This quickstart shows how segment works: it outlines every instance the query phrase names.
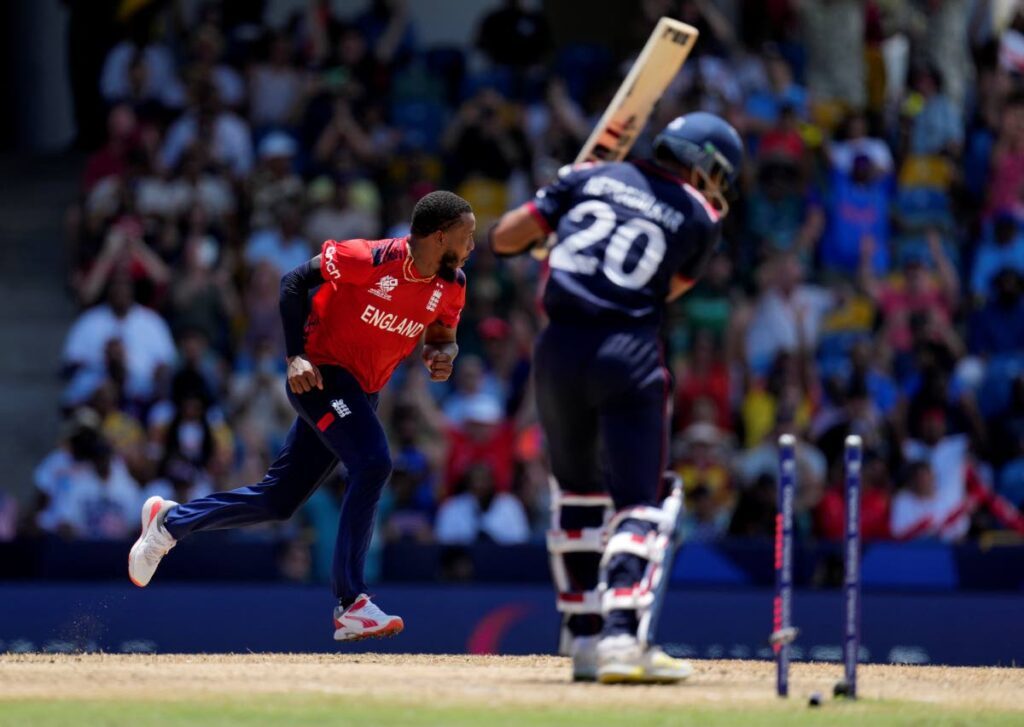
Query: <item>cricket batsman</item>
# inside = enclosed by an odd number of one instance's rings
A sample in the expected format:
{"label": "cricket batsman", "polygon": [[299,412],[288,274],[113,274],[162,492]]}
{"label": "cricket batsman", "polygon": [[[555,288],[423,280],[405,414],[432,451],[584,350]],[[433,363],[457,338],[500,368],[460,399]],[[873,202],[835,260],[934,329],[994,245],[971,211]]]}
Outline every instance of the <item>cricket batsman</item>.
{"label": "cricket batsman", "polygon": [[129,554],[129,577],[136,586],[147,586],[162,558],[179,540],[201,531],[231,528],[290,518],[341,461],[348,473],[334,556],[332,586],[339,605],[334,610],[334,639],[344,641],[395,635],[403,629],[402,618],[384,613],[367,595],[364,566],[381,492],[393,469],[385,433],[376,414],[379,393],[398,365],[423,339],[423,360],[434,382],[448,380],[457,354],[456,329],[466,297],[466,277],[461,270],[474,248],[475,217],[468,202],[451,192],[437,191],[420,199],[413,210],[409,237],[372,241],[360,239],[324,242],[319,255],[282,277],[280,306],[287,351],[287,394],[298,415],[278,456],[260,483],[214,494],[182,504],[152,496],[142,509],[142,532]]}
{"label": "cricket batsman", "polygon": [[563,167],[556,182],[538,191],[533,200],[504,215],[489,236],[492,247],[499,256],[524,253],[553,231],[558,238],[549,255],[550,276],[542,298],[550,322],[537,341],[534,370],[540,419],[547,438],[553,476],[553,521],[548,540],[559,610],[563,615],[574,679],[603,682],[675,683],[691,675],[691,666],[650,643],[651,614],[669,576],[658,572],[667,559],[669,536],[678,523],[660,506],[670,423],[671,383],[658,332],[666,304],[688,290],[701,274],[720,236],[721,224],[742,163],[743,144],[734,127],[715,115],[697,112],[674,119],[655,139],[653,160]]}

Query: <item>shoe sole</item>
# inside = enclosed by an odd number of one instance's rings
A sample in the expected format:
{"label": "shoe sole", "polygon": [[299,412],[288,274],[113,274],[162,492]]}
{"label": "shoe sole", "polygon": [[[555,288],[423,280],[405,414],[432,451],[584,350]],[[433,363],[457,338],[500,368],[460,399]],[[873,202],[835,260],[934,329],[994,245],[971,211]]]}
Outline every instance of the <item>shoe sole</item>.
{"label": "shoe sole", "polygon": [[128,556],[128,568],[129,580],[136,586],[142,588],[146,587],[149,583],[142,583],[136,580],[132,575],[132,570],[133,554],[142,541],[160,510],[162,506],[163,498],[158,496],[154,496],[147,499],[143,506],[140,517],[142,528],[140,535],[133,545]]}
{"label": "shoe sole", "polygon": [[602,684],[675,684],[683,681],[692,676],[692,671],[685,674],[649,673],[644,671],[642,667],[627,670],[598,672],[597,681]]}
{"label": "shoe sole", "polygon": [[404,630],[404,622],[400,621],[396,623],[392,623],[377,631],[347,636],[338,637],[338,631],[335,632],[334,640],[340,642],[348,643],[377,638],[391,638],[396,636]]}

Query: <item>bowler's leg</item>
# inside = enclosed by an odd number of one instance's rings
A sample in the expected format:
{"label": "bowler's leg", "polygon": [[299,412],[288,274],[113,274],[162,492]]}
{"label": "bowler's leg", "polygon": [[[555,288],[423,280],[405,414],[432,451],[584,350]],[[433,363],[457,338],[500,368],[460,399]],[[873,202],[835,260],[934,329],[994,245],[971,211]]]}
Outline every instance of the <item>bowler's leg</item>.
{"label": "bowler's leg", "polygon": [[336,466],[337,458],[324,444],[309,424],[300,417],[296,419],[281,450],[260,483],[224,492],[220,492],[179,505],[168,512],[163,525],[177,541],[195,532],[238,527],[272,521],[288,520]]}

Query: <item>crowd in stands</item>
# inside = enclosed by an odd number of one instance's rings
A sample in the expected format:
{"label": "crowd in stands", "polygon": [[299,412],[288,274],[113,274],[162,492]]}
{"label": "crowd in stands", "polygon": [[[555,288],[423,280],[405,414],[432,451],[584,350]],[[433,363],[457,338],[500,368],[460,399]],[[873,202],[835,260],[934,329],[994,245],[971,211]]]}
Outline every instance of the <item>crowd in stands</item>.
{"label": "crowd in stands", "polygon": [[[728,3],[728,11],[707,0],[642,0],[629,32],[634,53],[660,15],[673,15],[700,28],[700,43],[654,113],[649,131],[697,108],[723,114],[743,133],[749,150],[741,194],[727,219],[723,243],[699,286],[673,305],[665,325],[667,353],[676,381],[670,465],[686,484],[689,539],[770,536],[774,521],[778,434],[798,435],[797,525],[803,538],[839,539],[843,528],[842,446],[849,432],[865,441],[863,521],[865,538],[962,540],[992,529],[1024,531],[1017,509],[1024,497],[1024,12],[985,0],[819,0]],[[632,60],[599,43],[562,43],[535,5],[509,0],[482,11],[475,36],[460,47],[423,45],[404,0],[373,0],[359,13],[341,18],[317,1],[276,26],[229,15],[215,2],[201,4],[185,25],[147,7],[124,20],[122,40],[110,50],[97,83],[107,107],[107,140],[84,164],[80,201],[68,212],[69,288],[81,307],[63,351],[65,430],[35,474],[40,506],[23,519],[24,529],[88,538],[123,538],[134,534],[141,499],[155,492],[178,500],[259,480],[294,417],[284,395],[284,354],[276,301],[279,277],[316,253],[323,240],[407,235],[411,205],[431,189],[451,188],[473,203],[481,232],[574,157]],[[500,262],[480,243],[468,268],[468,301],[459,332],[461,350],[451,384],[431,384],[414,356],[383,393],[380,412],[391,437],[395,471],[379,513],[378,540],[451,543],[539,541],[547,524],[549,479],[530,386],[531,342],[544,321],[537,302],[541,265],[529,257]],[[328,558],[345,480],[339,472],[280,530]],[[641,156],[651,148],[647,132],[634,149]]]}

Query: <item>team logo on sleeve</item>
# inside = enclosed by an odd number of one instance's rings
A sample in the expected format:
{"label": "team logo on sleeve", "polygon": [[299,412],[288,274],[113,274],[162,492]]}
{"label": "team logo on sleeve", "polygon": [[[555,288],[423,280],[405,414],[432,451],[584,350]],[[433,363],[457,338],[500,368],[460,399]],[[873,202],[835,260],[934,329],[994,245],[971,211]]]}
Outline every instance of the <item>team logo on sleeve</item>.
{"label": "team logo on sleeve", "polygon": [[387,275],[378,280],[376,287],[368,289],[369,293],[385,300],[392,300],[391,292],[398,286],[398,281],[394,276]]}
{"label": "team logo on sleeve", "polygon": [[431,312],[435,312],[438,306],[442,296],[442,289],[439,285],[432,293],[430,298],[426,305],[426,309]]}

